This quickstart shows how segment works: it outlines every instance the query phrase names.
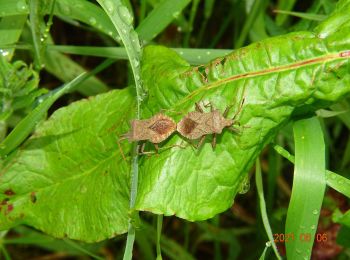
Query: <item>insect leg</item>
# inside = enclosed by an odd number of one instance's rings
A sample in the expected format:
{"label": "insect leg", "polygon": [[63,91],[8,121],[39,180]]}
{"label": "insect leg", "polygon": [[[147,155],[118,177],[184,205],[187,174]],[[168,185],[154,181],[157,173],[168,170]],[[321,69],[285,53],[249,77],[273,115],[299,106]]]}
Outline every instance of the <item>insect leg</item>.
{"label": "insect leg", "polygon": [[206,136],[204,134],[200,139],[200,141],[198,143],[196,148],[199,149],[202,145],[204,141]]}
{"label": "insect leg", "polygon": [[204,105],[205,108],[210,107],[210,111],[213,112],[214,110],[214,108],[211,102],[209,100],[208,103]]}
{"label": "insect leg", "polygon": [[243,97],[240,105],[238,111],[237,111],[232,119],[233,121],[235,119],[237,115],[241,112],[243,105],[245,101],[245,98]]}
{"label": "insect leg", "polygon": [[229,111],[232,107],[232,105],[230,106],[228,106],[225,110],[223,114],[224,117],[226,118]]}
{"label": "insect leg", "polygon": [[215,149],[216,145],[216,133],[213,134],[212,144],[212,148]]}
{"label": "insect leg", "polygon": [[196,109],[194,109],[198,112],[203,113],[203,109],[200,107],[199,103],[196,102],[195,105]]}
{"label": "insect leg", "polygon": [[156,154],[158,154],[159,147],[157,143],[154,143],[154,147],[155,147]]}
{"label": "insect leg", "polygon": [[121,138],[119,139],[118,137],[117,143],[121,154],[124,161],[126,162],[126,159],[122,148],[120,142],[122,140],[126,138]]}

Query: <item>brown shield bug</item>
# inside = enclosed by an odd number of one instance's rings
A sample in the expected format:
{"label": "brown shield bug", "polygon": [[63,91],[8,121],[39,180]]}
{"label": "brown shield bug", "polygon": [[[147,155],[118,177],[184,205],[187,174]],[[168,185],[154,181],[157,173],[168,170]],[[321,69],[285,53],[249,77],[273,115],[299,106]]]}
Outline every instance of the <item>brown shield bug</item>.
{"label": "brown shield bug", "polygon": [[227,127],[234,132],[238,132],[238,129],[234,128],[235,118],[241,110],[244,102],[244,99],[243,99],[240,106],[238,111],[232,119],[226,118],[228,112],[231,107],[226,108],[225,112],[223,114],[218,110],[213,108],[209,102],[212,111],[205,113],[198,103],[195,103],[196,111],[189,112],[177,125],[177,131],[183,136],[191,140],[200,139],[196,147],[199,148],[205,139],[206,135],[213,134],[212,148],[215,148],[216,144],[216,135],[221,133],[223,129]]}
{"label": "brown shield bug", "polygon": [[[131,127],[130,131],[122,135],[118,142],[119,148],[120,146],[119,141],[126,139],[132,142],[135,141],[149,141],[154,144],[157,153],[158,149],[158,144],[168,138],[176,129],[176,125],[175,121],[171,118],[161,113],[160,113],[148,119],[138,120],[131,120]],[[145,143],[141,146],[141,154],[145,154],[148,153],[143,151]],[[122,152],[123,157],[125,158]]]}

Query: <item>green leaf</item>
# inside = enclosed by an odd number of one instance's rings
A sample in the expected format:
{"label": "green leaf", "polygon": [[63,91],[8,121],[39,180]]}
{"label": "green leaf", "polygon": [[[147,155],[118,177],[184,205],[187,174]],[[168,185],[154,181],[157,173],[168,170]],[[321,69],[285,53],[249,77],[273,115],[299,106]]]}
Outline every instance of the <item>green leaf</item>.
{"label": "green leaf", "polygon": [[295,153],[295,166],[292,193],[288,210],[286,224],[286,234],[292,234],[295,238],[286,244],[287,256],[288,259],[310,258],[315,234],[317,229],[319,216],[326,186],[325,170],[325,147],[322,130],[317,118],[315,117],[310,119],[299,120],[294,125]]}
{"label": "green leaf", "polygon": [[[175,53],[167,48],[152,46],[145,48],[143,55],[142,75],[149,99],[144,103],[142,118],[147,118],[163,109],[169,109],[168,114],[173,116],[177,121],[186,113],[195,109],[194,103],[202,100],[211,101],[214,107],[223,112],[227,106],[233,105],[229,117],[236,113],[243,97],[246,99],[242,110],[235,119],[240,123],[240,135],[225,131],[218,138],[216,149],[212,149],[208,141],[199,152],[188,146],[185,150],[177,147],[163,151],[159,156],[143,157],[140,164],[138,195],[136,209],[150,211],[157,214],[174,215],[193,221],[207,219],[225,210],[230,207],[243,179],[263,147],[271,141],[277,131],[295,116],[324,107],[342,98],[350,92],[350,75],[349,71],[350,43],[350,2],[348,2],[313,32],[296,32],[268,39],[237,50],[222,59],[217,59],[204,66],[192,67]],[[175,134],[167,143],[162,145],[165,147],[187,141]],[[339,24],[336,19],[338,15],[343,17]],[[179,111],[181,115],[171,111]]]}
{"label": "green leaf", "polygon": [[181,11],[190,3],[190,0],[179,0],[175,1],[169,0],[164,0],[155,7],[152,11],[142,22],[137,28],[136,31],[138,32],[139,36],[142,40],[149,41],[156,37],[159,33],[163,31],[171,22],[179,16]]}
{"label": "green leaf", "polygon": [[[20,150],[10,159],[6,160],[0,174],[0,229],[7,229],[19,223],[23,223],[34,227],[56,237],[68,237],[90,242],[102,240],[126,232],[128,224],[129,196],[129,165],[122,159],[117,143],[117,136],[124,132],[126,124],[132,113],[134,102],[129,88],[121,91],[112,91],[87,100],[82,100],[55,112],[50,119],[42,124]],[[124,153],[129,152],[126,147]]]}

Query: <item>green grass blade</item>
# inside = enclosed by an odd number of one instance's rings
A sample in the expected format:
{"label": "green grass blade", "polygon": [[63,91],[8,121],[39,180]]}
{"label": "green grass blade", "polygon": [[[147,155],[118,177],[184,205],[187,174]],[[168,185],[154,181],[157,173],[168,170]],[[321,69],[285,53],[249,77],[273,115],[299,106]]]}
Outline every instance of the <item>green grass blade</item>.
{"label": "green grass blade", "polygon": [[[288,11],[292,10],[296,2],[296,0],[285,0],[283,1],[279,1],[278,4],[277,9],[285,10]],[[276,21],[277,25],[281,26],[281,25],[285,23],[288,17],[287,15],[283,14],[278,14],[276,17]]]}
{"label": "green grass blade", "polygon": [[179,0],[175,1],[171,0],[162,0],[152,11],[141,23],[136,29],[139,35],[140,39],[147,41],[149,41],[156,37],[159,33],[163,31],[173,20],[179,16],[182,11],[191,1],[189,0]]}
{"label": "green grass blade", "polygon": [[104,258],[103,258],[93,253],[81,246],[77,243],[74,241],[67,239],[62,240],[70,246],[76,249],[82,253],[91,257],[94,259],[101,260],[106,259]]}
{"label": "green grass blade", "polygon": [[41,42],[42,44],[40,13],[39,15],[40,9],[39,11],[41,3],[42,4],[41,0],[30,0],[29,3],[29,8],[30,14],[29,12],[30,27],[32,36],[34,56],[34,62],[36,70],[40,70],[42,66],[41,48],[42,50]]}
{"label": "green grass blade", "polygon": [[[60,45],[48,45],[46,49],[50,52],[61,52],[69,54],[110,58],[119,59],[128,59],[128,56],[124,47],[100,47],[82,46]],[[173,50],[177,52],[184,59],[191,64],[196,65],[206,63],[216,58],[224,56],[229,54],[233,50],[225,49],[215,49],[185,48],[173,48]],[[27,45],[0,45],[0,48],[5,49],[11,49],[13,48],[29,50],[31,46]],[[57,76],[58,76],[65,71],[57,72]],[[57,57],[51,57],[53,63]],[[50,67],[56,64],[48,64]],[[49,56],[45,58],[50,59]]]}
{"label": "green grass blade", "polygon": [[163,215],[157,215],[157,233],[156,246],[157,256],[157,260],[161,260],[162,259],[161,250],[161,236],[163,220]]}
{"label": "green grass blade", "polygon": [[275,13],[284,14],[285,14],[296,17],[313,21],[318,21],[320,22],[326,19],[328,17],[324,15],[314,14],[310,13],[296,12],[281,10],[274,10]]}
{"label": "green grass blade", "polygon": [[292,194],[288,210],[286,224],[286,234],[294,234],[294,240],[286,243],[287,259],[309,259],[311,256],[311,252],[318,223],[318,220],[326,186],[325,170],[325,148],[322,130],[318,118],[314,118],[297,121],[294,125],[295,150],[296,152]]}
{"label": "green grass blade", "polygon": [[198,10],[198,6],[200,1],[198,0],[193,0],[192,3],[191,11],[190,15],[189,24],[189,28],[186,33],[184,38],[184,42],[183,46],[185,47],[189,47],[190,43],[190,37],[193,30],[193,26],[196,15]]}
{"label": "green grass blade", "polygon": [[[350,184],[350,180],[340,175],[328,170],[326,170],[326,181],[328,186],[334,189],[340,193],[350,198],[350,188],[349,190]],[[279,154],[294,164],[295,160],[294,156],[292,155],[286,150],[282,147],[275,144],[274,148]]]}
{"label": "green grass blade", "polygon": [[235,43],[234,46],[236,48],[242,47],[243,46],[250,29],[251,28],[263,6],[265,1],[261,0],[255,0],[253,5],[244,24],[239,37]]}
{"label": "green grass blade", "polygon": [[[141,59],[141,48],[138,35],[134,30],[132,26],[133,19],[127,7],[123,5],[121,1],[98,0],[98,2],[106,12],[119,34],[125,47],[131,66],[135,81],[137,110],[136,108],[136,118],[140,118],[141,108],[141,102],[145,96],[144,89],[142,88],[140,67]],[[131,175],[130,200],[130,209],[133,210],[135,203],[137,194],[138,180],[138,146],[134,145],[132,162]],[[129,219],[129,223],[127,241],[123,259],[132,259],[132,251],[135,238],[135,228],[132,223],[131,219]]]}
{"label": "green grass blade", "polygon": [[266,205],[264,197],[264,193],[262,179],[262,175],[261,170],[260,161],[258,158],[256,161],[256,171],[255,178],[258,195],[259,198],[260,210],[264,227],[270,242],[276,255],[277,259],[282,259],[277,249],[276,245],[274,241],[272,230],[270,225],[269,222],[266,209]]}

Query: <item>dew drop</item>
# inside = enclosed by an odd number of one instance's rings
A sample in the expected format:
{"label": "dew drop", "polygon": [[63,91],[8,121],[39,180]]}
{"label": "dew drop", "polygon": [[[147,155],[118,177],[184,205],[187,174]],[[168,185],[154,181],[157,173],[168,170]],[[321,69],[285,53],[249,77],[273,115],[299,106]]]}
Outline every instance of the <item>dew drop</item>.
{"label": "dew drop", "polygon": [[85,186],[81,186],[80,191],[82,193],[86,193],[87,191],[87,187]]}
{"label": "dew drop", "polygon": [[302,252],[300,249],[296,249],[296,253],[299,254],[303,253]]}
{"label": "dew drop", "polygon": [[340,179],[339,181],[338,179],[338,184],[344,184],[344,181]]}
{"label": "dew drop", "polygon": [[178,26],[177,29],[178,32],[182,32],[183,31],[182,27]]}
{"label": "dew drop", "polygon": [[95,18],[94,17],[90,17],[89,19],[89,23],[92,25],[95,25],[97,22]]}
{"label": "dew drop", "polygon": [[180,13],[181,12],[175,12],[171,15],[176,19],[179,17]]}
{"label": "dew drop", "polygon": [[268,241],[265,243],[266,247],[271,247],[272,244],[271,241]]}
{"label": "dew drop", "polygon": [[27,6],[25,2],[24,1],[20,1],[18,2],[17,3],[17,7],[18,11],[25,11],[27,8]]}
{"label": "dew drop", "polygon": [[135,58],[133,61],[134,64],[137,68],[139,65],[139,61]]}
{"label": "dew drop", "polygon": [[180,55],[184,55],[184,52],[182,51],[179,52]]}
{"label": "dew drop", "polygon": [[199,55],[196,57],[199,59],[201,59],[201,56]]}
{"label": "dew drop", "polygon": [[311,212],[315,215],[317,215],[318,214],[318,210],[316,209]]}
{"label": "dew drop", "polygon": [[62,13],[68,16],[71,12],[70,7],[66,5],[61,5],[61,9]]}
{"label": "dew drop", "polygon": [[316,226],[314,225],[313,224],[310,228],[312,229],[310,230],[315,230]]}
{"label": "dew drop", "polygon": [[4,57],[8,56],[9,55],[9,51],[3,50],[0,49],[0,54]]}
{"label": "dew drop", "polygon": [[240,194],[244,194],[248,192],[250,188],[250,184],[249,177],[247,174],[243,179],[238,190],[239,195]]}
{"label": "dew drop", "polygon": [[114,6],[112,2],[109,1],[105,1],[105,5],[107,10],[110,12],[112,12],[114,10]]}
{"label": "dew drop", "polygon": [[209,55],[212,53],[209,51],[207,51],[206,54]]}
{"label": "dew drop", "polygon": [[113,32],[111,31],[109,31],[108,34],[109,36],[113,36]]}
{"label": "dew drop", "polygon": [[131,24],[133,22],[133,18],[129,11],[127,7],[123,6],[121,6],[118,8],[118,12],[122,20],[127,24]]}

